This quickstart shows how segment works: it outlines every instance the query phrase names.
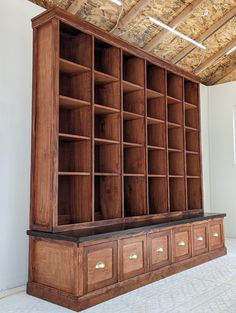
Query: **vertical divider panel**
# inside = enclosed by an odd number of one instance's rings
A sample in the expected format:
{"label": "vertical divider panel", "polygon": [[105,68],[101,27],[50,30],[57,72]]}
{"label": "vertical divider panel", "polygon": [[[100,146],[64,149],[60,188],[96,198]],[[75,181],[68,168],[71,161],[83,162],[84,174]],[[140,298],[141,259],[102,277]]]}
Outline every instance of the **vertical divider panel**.
{"label": "vertical divider panel", "polygon": [[94,92],[95,86],[94,76],[95,64],[95,39],[93,35],[92,38],[92,48],[91,59],[92,57],[91,64],[91,82],[92,86],[91,91],[92,89],[91,106],[91,149],[92,153],[91,160],[91,176],[92,190],[91,194],[92,194],[91,204],[92,212],[92,220],[94,223],[95,219],[95,175],[94,177],[95,169],[95,142],[94,138],[95,134],[95,116],[94,103],[95,95],[94,97],[95,90]]}
{"label": "vertical divider panel", "polygon": [[184,162],[184,172],[185,190],[185,210],[189,209],[188,208],[188,194],[187,183],[187,174],[186,155],[186,134],[185,127],[186,123],[185,108],[185,88],[184,77],[182,80],[182,102],[183,120],[183,126],[182,124],[183,130],[183,137],[184,135],[183,141],[184,139],[183,144]]}
{"label": "vertical divider panel", "polygon": [[122,218],[126,217],[125,216],[124,195],[124,146],[123,141],[124,143],[123,134],[123,109],[124,111],[123,105],[124,101],[123,92],[123,51],[124,50],[120,49],[120,97],[121,101],[120,106],[120,148],[121,154],[120,152],[121,160],[121,165],[120,163],[121,169],[121,200]]}
{"label": "vertical divider panel", "polygon": [[164,95],[165,99],[165,123],[166,141],[166,167],[167,191],[167,196],[168,212],[170,212],[170,189],[169,182],[170,184],[169,173],[169,154],[168,150],[169,146],[168,141],[168,111],[167,94],[167,72],[165,69],[165,91]]}
{"label": "vertical divider panel", "polygon": [[197,88],[197,104],[198,110],[197,108],[198,116],[198,133],[199,139],[198,137],[199,147],[199,153],[200,171],[200,188],[201,204],[201,208],[203,208],[204,191],[203,188],[203,181],[202,164],[202,148],[201,131],[201,114],[200,97],[200,86],[198,83]]}
{"label": "vertical divider panel", "polygon": [[148,173],[149,173],[148,166],[148,142],[147,117],[147,62],[148,61],[144,60],[144,101],[144,109],[145,129],[145,170],[145,175],[146,181],[145,179],[146,185],[146,214],[149,215],[149,186],[148,182],[149,178]]}

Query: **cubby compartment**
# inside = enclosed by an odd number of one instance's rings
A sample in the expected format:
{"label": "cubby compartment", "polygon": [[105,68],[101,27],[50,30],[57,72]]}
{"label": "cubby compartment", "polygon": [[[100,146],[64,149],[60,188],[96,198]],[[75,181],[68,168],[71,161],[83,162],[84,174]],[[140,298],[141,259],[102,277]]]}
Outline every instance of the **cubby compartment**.
{"label": "cubby compartment", "polygon": [[202,209],[202,202],[201,183],[201,179],[199,178],[188,178],[187,181],[187,186],[188,204],[188,208],[189,210],[196,209]]}
{"label": "cubby compartment", "polygon": [[185,211],[186,207],[185,190],[185,179],[183,178],[176,178],[170,177],[169,180],[169,186],[170,206],[170,210],[171,212],[180,211]]}
{"label": "cubby compartment", "polygon": [[196,109],[189,109],[185,110],[185,126],[192,128],[198,129],[199,127],[199,122],[198,109],[194,108]]}
{"label": "cubby compartment", "polygon": [[119,82],[105,83],[95,82],[95,98],[94,100],[95,104],[99,104],[105,106],[111,107],[113,108],[120,109],[120,86]]}
{"label": "cubby compartment", "polygon": [[148,99],[147,102],[147,117],[148,117],[165,121],[166,117],[166,109],[165,98],[163,97],[158,97],[160,98]]}
{"label": "cubby compartment", "polygon": [[120,145],[118,144],[100,144],[96,143],[95,146],[95,174],[108,174],[106,173],[113,174],[119,174],[120,172]]}
{"label": "cubby compartment", "polygon": [[148,182],[148,190],[149,194],[148,196],[149,210],[149,214],[155,214],[164,213],[168,212],[168,196],[167,183],[167,179],[165,178],[157,178],[149,177]]}
{"label": "cubby compartment", "polygon": [[148,149],[148,174],[151,175],[166,175],[166,154],[166,150],[150,149]]}
{"label": "cubby compartment", "polygon": [[184,160],[184,153],[182,152],[169,151],[169,175],[178,176],[184,176],[185,169]]}
{"label": "cubby compartment", "polygon": [[125,217],[138,216],[147,214],[146,209],[146,178],[144,177],[139,177],[125,176],[124,179],[124,209]]}
{"label": "cubby compartment", "polygon": [[121,199],[121,180],[120,176],[95,176],[94,181],[95,186],[94,187],[95,197],[94,195],[95,216],[95,220],[105,220],[117,218],[122,218]]}
{"label": "cubby compartment", "polygon": [[148,137],[148,146],[160,147],[165,148],[166,146],[166,128],[164,123],[160,123],[156,124],[153,124],[147,125]]}
{"label": "cubby compartment", "polygon": [[74,28],[70,26],[60,22],[60,58],[91,68],[91,64],[92,58],[91,59],[92,49],[92,36],[85,34]]}
{"label": "cubby compartment", "polygon": [[[147,64],[147,68],[146,72],[147,76],[147,89],[151,91],[155,91],[156,93],[157,94],[153,93],[153,96],[154,98],[159,96],[164,95],[165,91],[165,71],[164,69],[157,66],[148,62]],[[152,94],[150,91],[150,95]]]}
{"label": "cubby compartment", "polygon": [[[89,72],[73,75],[66,73],[60,72],[60,95],[70,99],[63,99],[60,101],[65,102],[63,106],[66,106],[66,101],[67,100],[67,102],[72,102],[71,106],[72,104],[73,106],[73,98],[75,103],[74,105],[76,106],[76,99],[78,100],[82,100],[86,102],[91,103],[91,73]],[[80,105],[85,105],[86,103],[82,104]],[[78,105],[79,107],[79,102]]]}
{"label": "cubby compartment", "polygon": [[110,140],[119,141],[120,139],[120,115],[119,113],[116,113],[112,114],[95,114],[95,125],[94,130],[95,128],[95,138],[107,139]]}
{"label": "cubby compartment", "polygon": [[59,141],[59,172],[61,173],[65,173],[69,172],[70,173],[90,173],[91,169],[91,144],[90,140],[76,140],[64,139]]}
{"label": "cubby compartment", "polygon": [[144,72],[145,74],[145,67],[144,65],[145,63],[143,59],[137,57],[130,54],[126,53],[123,52],[123,80],[135,84],[139,86],[143,86],[144,88],[145,77]]}
{"label": "cubby compartment", "polygon": [[99,40],[95,38],[94,43],[94,53],[95,71],[97,71],[102,72],[115,77],[118,78],[120,77],[120,49],[113,46],[103,41]]}
{"label": "cubby compartment", "polygon": [[60,175],[58,183],[58,225],[75,224],[75,223],[92,222],[92,205],[91,182],[91,176],[69,175]]}
{"label": "cubby compartment", "polygon": [[198,154],[191,154],[187,153],[186,156],[186,160],[187,176],[195,176],[200,177],[201,173],[200,166],[200,155]]}
{"label": "cubby compartment", "polygon": [[129,112],[141,115],[144,115],[145,111],[144,109],[145,107],[144,90],[140,90],[138,91],[128,92],[124,92],[123,95],[123,110]]}
{"label": "cubby compartment", "polygon": [[63,135],[73,135],[89,137],[91,136],[91,107],[86,106],[88,107],[83,107],[79,109],[70,109],[60,108],[59,113],[59,133]]}
{"label": "cubby compartment", "polygon": [[186,142],[186,151],[192,152],[196,152],[198,153],[200,148],[199,145],[199,132],[197,131],[191,130],[187,130],[185,134]]}
{"label": "cubby compartment", "polygon": [[197,83],[192,82],[188,80],[185,80],[184,82],[184,86],[185,102],[189,103],[190,104],[194,104],[192,105],[198,106],[199,98],[198,93],[199,95],[199,88]]}
{"label": "cubby compartment", "polygon": [[127,174],[145,174],[145,148],[143,147],[124,147],[123,153],[124,163],[124,173]]}
{"label": "cubby compartment", "polygon": [[137,119],[124,119],[123,122],[123,138],[124,142],[131,143],[139,144],[144,145],[145,141],[145,131],[144,118],[139,118]]}
{"label": "cubby compartment", "polygon": [[183,107],[181,102],[177,103],[168,104],[168,122],[173,123],[180,125],[183,125]]}
{"label": "cubby compartment", "polygon": [[182,100],[183,98],[183,78],[173,73],[169,72],[167,74],[167,96],[168,96],[175,99]]}
{"label": "cubby compartment", "polygon": [[168,130],[168,147],[169,149],[180,150],[182,151],[184,147],[183,143],[184,141],[183,128],[181,127],[169,127]]}

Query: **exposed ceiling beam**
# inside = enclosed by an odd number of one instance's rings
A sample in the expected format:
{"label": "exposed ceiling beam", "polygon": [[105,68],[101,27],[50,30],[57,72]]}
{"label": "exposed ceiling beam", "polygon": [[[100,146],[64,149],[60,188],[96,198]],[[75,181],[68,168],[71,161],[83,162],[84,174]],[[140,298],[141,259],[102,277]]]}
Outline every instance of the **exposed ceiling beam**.
{"label": "exposed ceiling beam", "polygon": [[76,14],[84,4],[85,4],[86,0],[74,0],[67,10],[69,12],[73,14]]}
{"label": "exposed ceiling beam", "polygon": [[[200,36],[196,39],[198,42],[202,42],[208,38],[224,25],[236,15],[236,7],[231,10],[218,21],[215,23],[209,28]],[[193,51],[196,47],[191,44],[189,44],[189,45],[177,54],[171,61],[174,65],[175,64],[179,62],[186,56]]]}
{"label": "exposed ceiling beam", "polygon": [[[188,17],[197,6],[201,4],[204,0],[195,0],[190,4],[177,16],[168,24],[170,27],[175,28]],[[147,43],[144,47],[145,50],[150,51],[158,44],[162,41],[165,36],[169,33],[169,31],[165,29],[162,29],[158,34]]]}
{"label": "exposed ceiling beam", "polygon": [[236,63],[235,61],[232,63],[228,66],[227,66],[223,72],[224,73],[219,73],[218,75],[214,75],[207,83],[207,85],[213,85],[215,84],[227,76],[233,71],[236,70]]}
{"label": "exposed ceiling beam", "polygon": [[236,37],[235,39],[228,43],[225,47],[221,48],[218,52],[209,58],[204,62],[197,67],[194,71],[195,74],[197,75],[204,71],[204,70],[210,66],[220,58],[225,55],[225,53],[235,46],[236,44]]}
{"label": "exposed ceiling beam", "polygon": [[117,27],[112,33],[118,35],[120,31],[119,29],[122,28],[127,25],[130,21],[136,17],[139,13],[150,1],[151,0],[139,0],[129,11],[126,15],[123,16],[119,22],[118,26]]}

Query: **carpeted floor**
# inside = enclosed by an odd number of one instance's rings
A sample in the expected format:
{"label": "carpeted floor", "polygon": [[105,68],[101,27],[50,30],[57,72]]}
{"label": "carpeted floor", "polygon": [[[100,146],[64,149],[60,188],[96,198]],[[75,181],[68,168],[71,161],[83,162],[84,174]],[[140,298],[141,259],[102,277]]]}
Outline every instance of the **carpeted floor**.
{"label": "carpeted floor", "polygon": [[[228,255],[199,266],[139,289],[106,302],[84,311],[82,313],[168,313],[229,313],[236,313],[236,239],[227,239]],[[20,293],[4,298],[0,300],[0,313],[66,313],[71,311],[61,307],[33,297],[26,295],[24,291]]]}

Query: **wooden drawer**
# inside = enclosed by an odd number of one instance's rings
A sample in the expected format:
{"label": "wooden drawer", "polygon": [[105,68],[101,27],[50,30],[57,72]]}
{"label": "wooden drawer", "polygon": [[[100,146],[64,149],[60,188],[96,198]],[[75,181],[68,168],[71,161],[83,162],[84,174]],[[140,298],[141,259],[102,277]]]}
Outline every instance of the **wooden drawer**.
{"label": "wooden drawer", "polygon": [[192,226],[193,246],[193,256],[199,255],[207,252],[209,248],[208,239],[208,222],[203,222],[205,223],[199,223],[195,224]]}
{"label": "wooden drawer", "polygon": [[171,236],[170,231],[164,231],[162,232],[155,233],[148,235],[149,260],[150,268],[151,271],[170,264],[171,262]]}
{"label": "wooden drawer", "polygon": [[224,237],[223,224],[223,220],[211,220],[213,221],[209,221],[209,246],[210,250],[213,250],[222,247],[224,244]]}
{"label": "wooden drawer", "polygon": [[190,226],[186,226],[184,227],[177,227],[172,230],[173,235],[172,236],[172,244],[173,262],[177,262],[191,257],[191,230]]}
{"label": "wooden drawer", "polygon": [[118,259],[118,253],[117,242],[113,241],[108,243],[95,245],[84,248],[84,271],[85,275],[84,280],[84,288],[85,292],[89,292],[115,283],[118,281],[118,267],[117,263]]}
{"label": "wooden drawer", "polygon": [[147,267],[146,246],[146,236],[140,236],[136,237],[125,239],[120,240],[119,246],[120,256],[119,265],[120,263],[120,280],[124,280],[133,277],[137,276],[146,272]]}

